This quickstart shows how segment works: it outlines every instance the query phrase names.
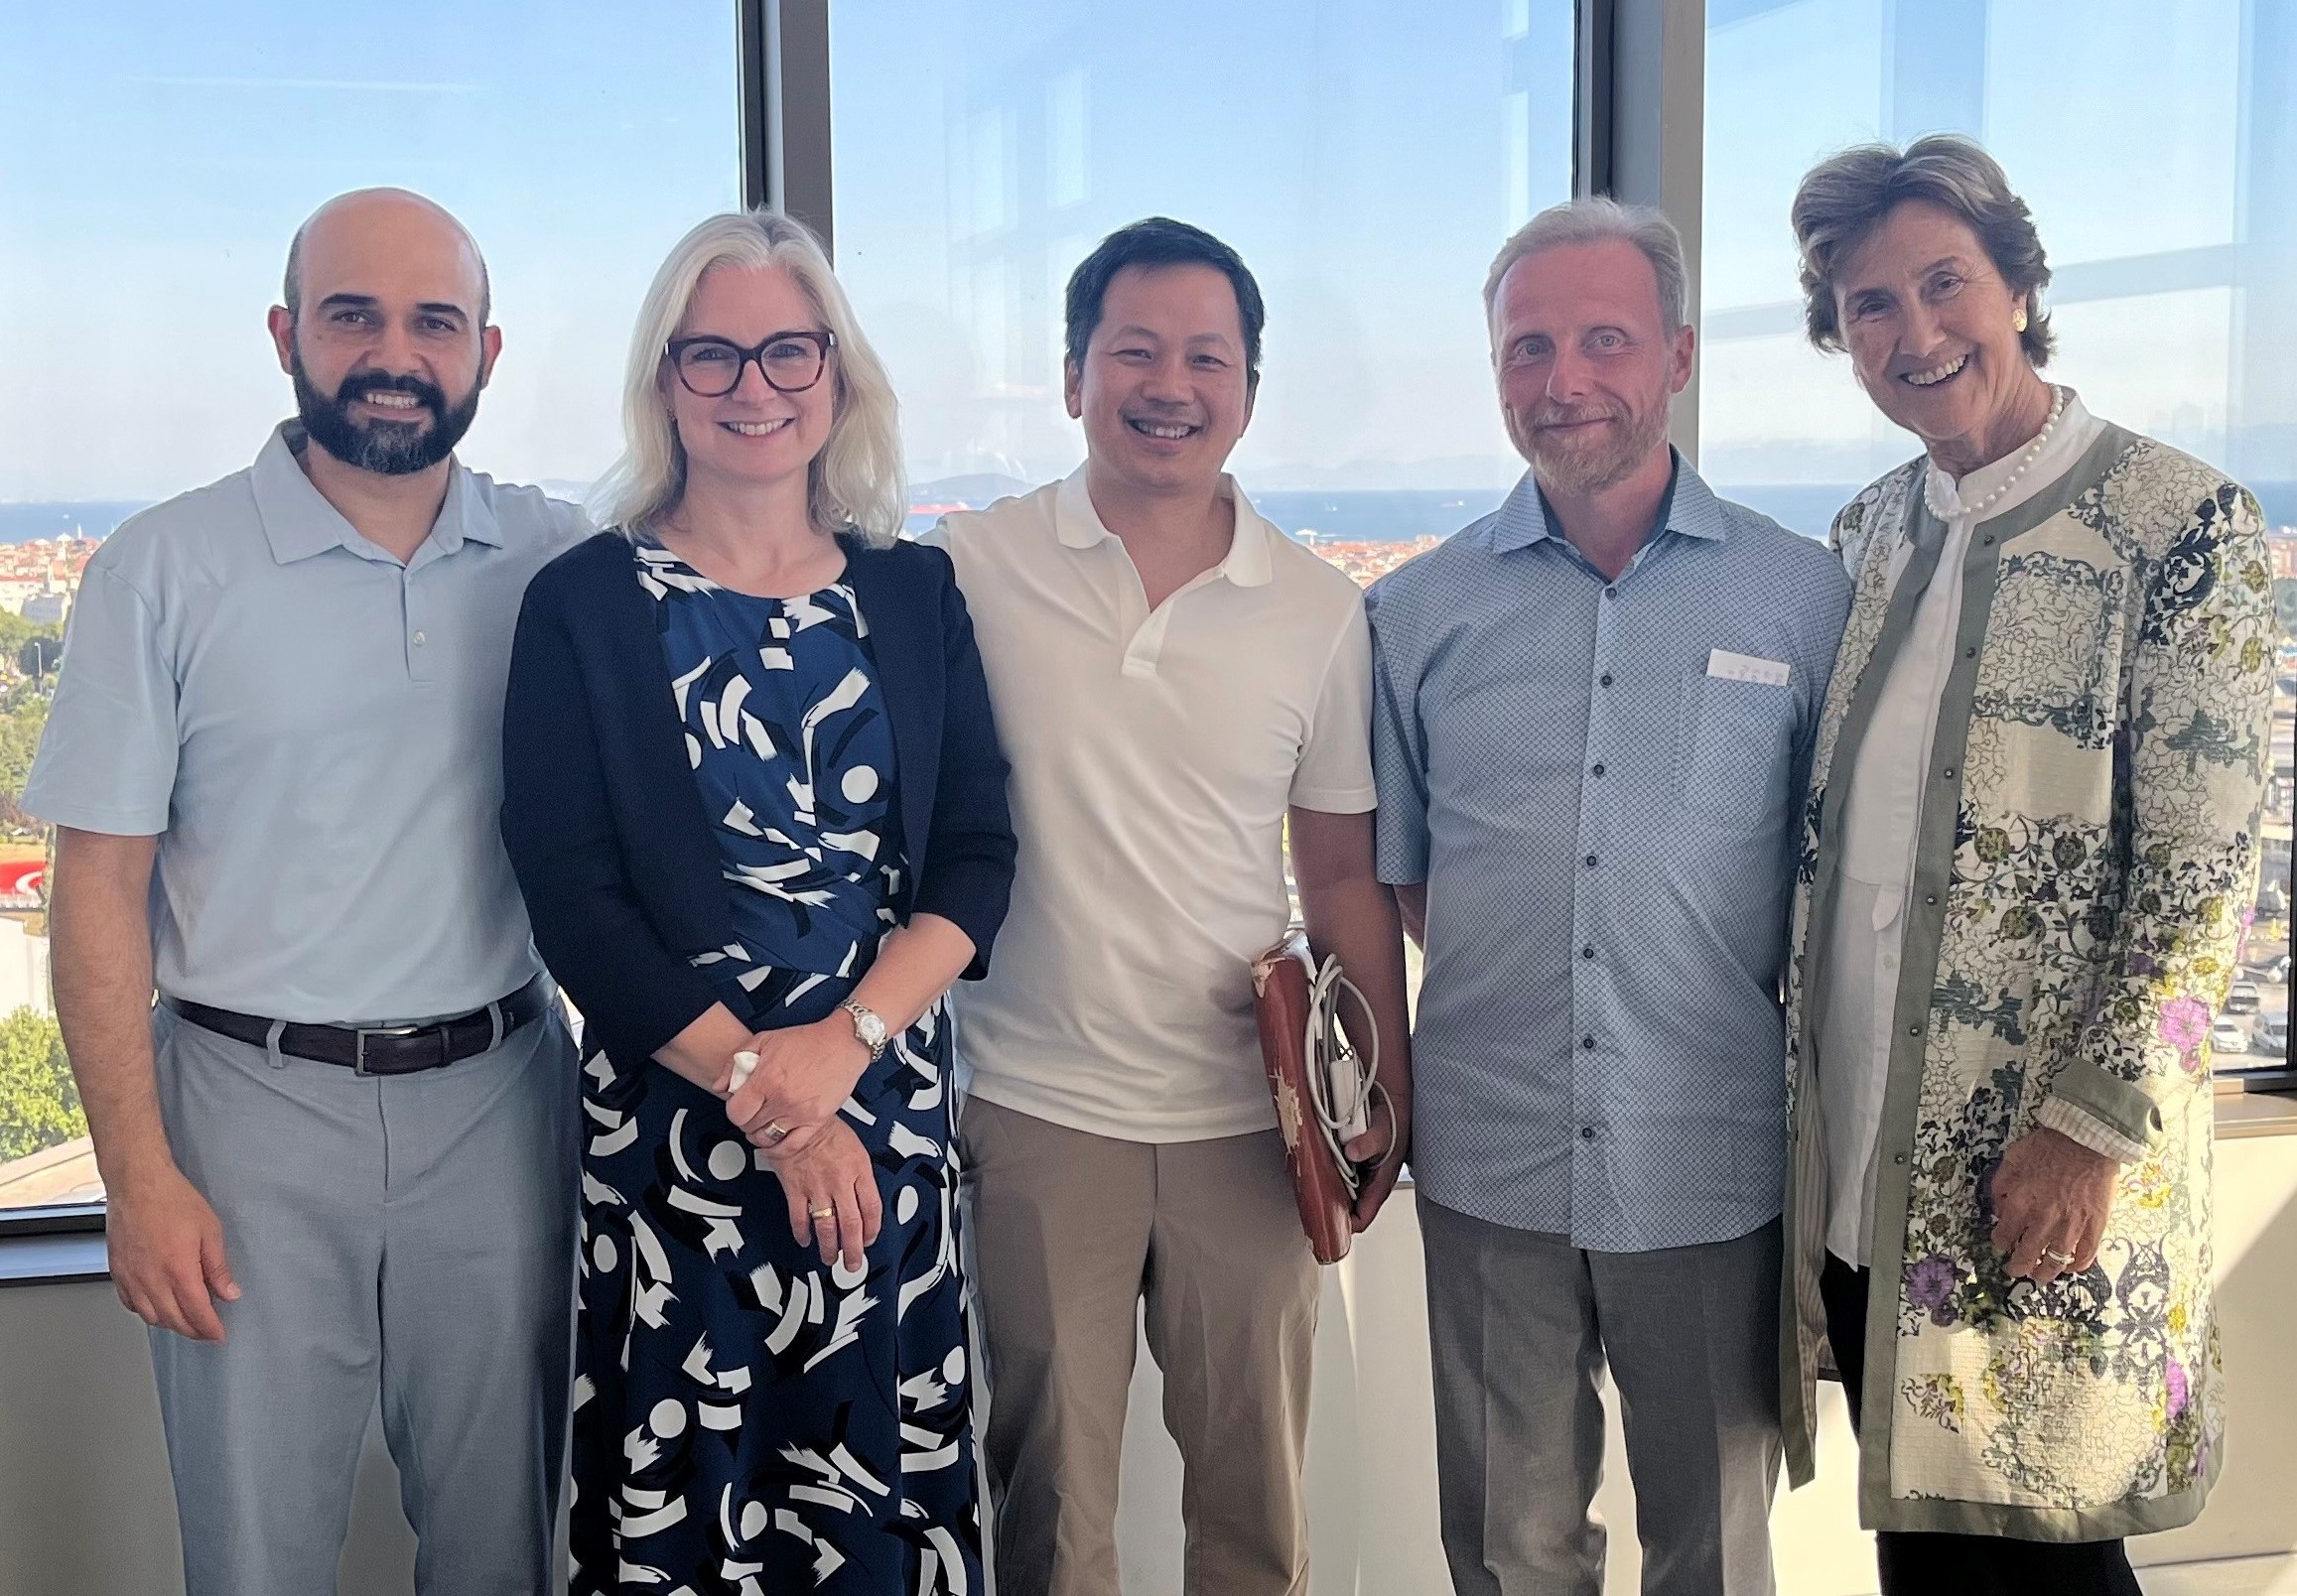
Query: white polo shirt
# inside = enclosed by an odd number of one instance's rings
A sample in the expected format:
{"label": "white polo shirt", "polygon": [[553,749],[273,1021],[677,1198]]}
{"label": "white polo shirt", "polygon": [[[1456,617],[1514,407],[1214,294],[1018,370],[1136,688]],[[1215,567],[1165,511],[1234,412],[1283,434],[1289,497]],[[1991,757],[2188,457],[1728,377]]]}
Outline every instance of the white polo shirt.
{"label": "white polo shirt", "polygon": [[949,515],[928,538],[949,551],[972,615],[1012,775],[1010,794],[1020,849],[1013,898],[989,978],[954,995],[957,1045],[966,1089],[1002,1106],[1072,1129],[1144,1143],[1207,1139],[1275,1126],[1260,1059],[1248,964],[1289,925],[1282,847],[1286,806],[1358,814],[1377,805],[1369,748],[1370,645],[1360,590],[1351,579],[1271,526],[1225,476],[1236,522],[1229,555],[1151,610],[1129,553],[1094,511],[1083,468],[1065,480],[979,511]]}

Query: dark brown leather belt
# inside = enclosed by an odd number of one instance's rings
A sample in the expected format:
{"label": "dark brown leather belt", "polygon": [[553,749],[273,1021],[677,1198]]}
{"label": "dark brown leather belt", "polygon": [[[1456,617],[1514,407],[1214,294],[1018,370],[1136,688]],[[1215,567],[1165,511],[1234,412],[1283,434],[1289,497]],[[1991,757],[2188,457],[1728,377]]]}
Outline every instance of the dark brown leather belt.
{"label": "dark brown leather belt", "polygon": [[[539,975],[514,994],[469,1013],[423,1025],[355,1027],[322,1023],[285,1022],[279,1030],[277,1046],[283,1054],[348,1068],[367,1076],[396,1076],[443,1068],[491,1049],[520,1027],[543,1015],[549,1001],[547,982]],[[161,1000],[184,1020],[250,1045],[269,1048],[275,1020],[169,997]]]}

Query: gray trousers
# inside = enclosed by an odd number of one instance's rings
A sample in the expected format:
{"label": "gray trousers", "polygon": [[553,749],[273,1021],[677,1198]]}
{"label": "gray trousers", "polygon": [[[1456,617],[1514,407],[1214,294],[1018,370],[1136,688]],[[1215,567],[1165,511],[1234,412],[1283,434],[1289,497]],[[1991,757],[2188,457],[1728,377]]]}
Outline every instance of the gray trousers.
{"label": "gray trousers", "polygon": [[552,1588],[552,1549],[568,1408],[576,1198],[577,1060],[555,1008],[488,1052],[441,1070],[387,1079],[266,1052],[188,1023],[162,1006],[154,1016],[161,1109],[176,1159],[217,1212],[240,1299],[216,1305],[228,1339],[212,1346],[154,1330],[153,1357],[180,1516],[188,1596],[333,1596],[366,1423],[378,1394],[405,1510],[419,1541],[415,1583],[423,1596],[542,1596]]}
{"label": "gray trousers", "polygon": [[1630,1254],[1583,1252],[1563,1238],[1489,1223],[1419,1198],[1418,1206],[1424,1245],[1435,1396],[1441,1538],[1459,1596],[1601,1596],[1606,1530],[1590,1513],[1605,1454],[1600,1389],[1606,1363],[1618,1388],[1641,1544],[1644,1596],[1765,1596],[1774,1589],[1767,1519],[1780,1465],[1777,1333],[1782,1232],[1777,1221],[1730,1242]]}

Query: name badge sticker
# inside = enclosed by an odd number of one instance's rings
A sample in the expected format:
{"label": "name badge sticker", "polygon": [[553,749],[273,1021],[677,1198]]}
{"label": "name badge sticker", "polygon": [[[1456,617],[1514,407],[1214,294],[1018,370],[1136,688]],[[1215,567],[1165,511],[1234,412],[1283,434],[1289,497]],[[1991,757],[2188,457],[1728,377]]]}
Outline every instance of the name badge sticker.
{"label": "name badge sticker", "polygon": [[1710,651],[1706,675],[1715,678],[1780,686],[1788,685],[1790,678],[1789,663],[1715,649]]}

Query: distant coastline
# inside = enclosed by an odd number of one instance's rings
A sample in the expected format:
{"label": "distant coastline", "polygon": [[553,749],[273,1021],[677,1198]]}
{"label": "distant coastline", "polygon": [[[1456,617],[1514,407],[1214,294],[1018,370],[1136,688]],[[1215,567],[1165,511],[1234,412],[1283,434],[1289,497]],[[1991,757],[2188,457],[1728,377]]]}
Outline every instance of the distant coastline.
{"label": "distant coastline", "polygon": [[[1424,536],[1446,536],[1499,507],[1505,491],[1485,489],[1270,490],[1253,494],[1255,505],[1286,534],[1343,542],[1409,542]],[[149,501],[0,502],[0,544],[14,544],[74,534],[101,539]],[[1833,514],[1862,484],[1716,484],[1722,496],[1750,505],[1805,536],[1824,537]],[[926,530],[941,511],[956,506],[978,508],[1025,485],[983,476],[916,484],[912,491],[911,531]],[[2271,527],[2297,527],[2297,480],[2253,482]]]}
{"label": "distant coastline", "polygon": [[31,502],[0,501],[0,544],[15,544],[73,535],[99,539],[109,534],[117,525],[152,502],[140,501],[82,501]]}

